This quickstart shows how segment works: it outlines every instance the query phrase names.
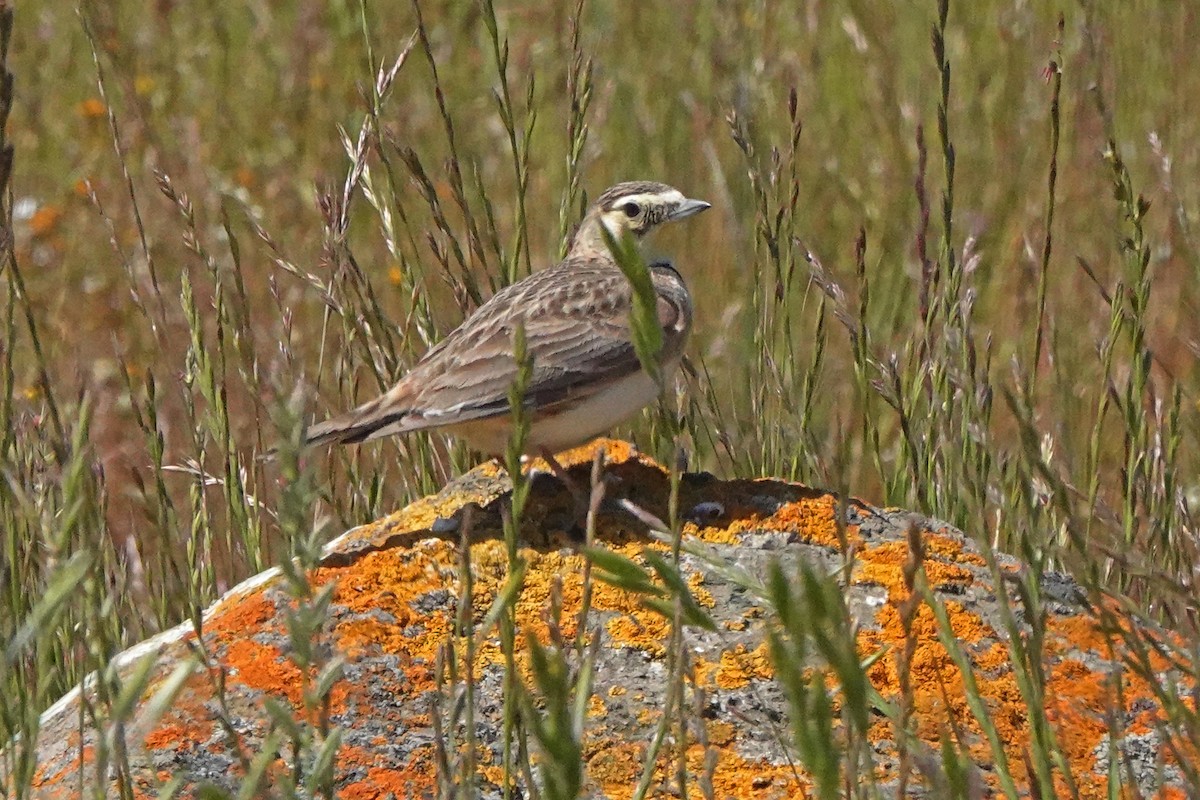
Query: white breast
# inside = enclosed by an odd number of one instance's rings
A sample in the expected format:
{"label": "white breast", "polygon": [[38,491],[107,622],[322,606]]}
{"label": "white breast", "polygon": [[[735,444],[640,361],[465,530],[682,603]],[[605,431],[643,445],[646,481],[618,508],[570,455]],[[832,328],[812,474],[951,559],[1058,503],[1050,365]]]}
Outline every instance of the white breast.
{"label": "white breast", "polygon": [[[655,401],[659,393],[659,385],[642,370],[618,380],[584,400],[559,413],[538,418],[531,424],[524,451],[529,454],[538,454],[542,449],[557,452],[579,445],[601,435]],[[509,416],[502,416],[452,426],[448,432],[463,439],[470,447],[492,455],[500,455],[506,451],[511,431]],[[664,379],[670,379],[678,365],[677,360],[664,365]]]}

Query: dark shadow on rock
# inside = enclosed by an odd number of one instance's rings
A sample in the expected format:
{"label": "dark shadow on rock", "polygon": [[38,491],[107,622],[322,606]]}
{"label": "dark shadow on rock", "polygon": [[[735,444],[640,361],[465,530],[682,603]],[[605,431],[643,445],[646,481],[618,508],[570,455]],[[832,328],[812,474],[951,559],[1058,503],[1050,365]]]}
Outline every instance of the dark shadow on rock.
{"label": "dark shadow on rock", "polygon": [[[322,558],[322,567],[345,567],[371,552],[409,546],[430,537],[460,543],[464,524],[469,525],[471,543],[503,538],[504,507],[511,501],[511,480],[494,462],[477,467],[451,482],[429,499],[432,504],[455,505],[454,513],[437,517],[428,525],[419,529],[393,530],[404,525],[404,519],[379,523],[369,535],[348,537]],[[776,479],[722,480],[707,472],[683,473],[680,484],[680,515],[684,521],[727,527],[747,519],[768,517],[786,504],[823,497],[828,492]],[[612,543],[652,542],[649,526],[616,503],[625,500],[663,521],[669,521],[670,476],[660,468],[634,459],[605,465],[603,479],[607,483],[598,527],[601,540]],[[537,471],[530,477],[533,483],[522,518],[522,545],[543,553],[578,545],[583,537],[575,518],[574,498],[566,486],[554,475]],[[584,491],[590,491],[591,463],[580,463],[566,469],[570,478]]]}

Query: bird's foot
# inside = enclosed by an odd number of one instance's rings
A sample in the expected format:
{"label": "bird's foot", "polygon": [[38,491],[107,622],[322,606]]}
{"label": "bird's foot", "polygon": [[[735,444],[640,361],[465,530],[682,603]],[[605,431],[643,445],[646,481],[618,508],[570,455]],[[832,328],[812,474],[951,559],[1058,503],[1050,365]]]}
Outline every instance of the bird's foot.
{"label": "bird's foot", "polygon": [[551,472],[568,491],[573,499],[572,522],[568,530],[569,536],[580,542],[586,542],[589,517],[595,517],[603,508],[611,507],[611,503],[606,502],[606,490],[613,476],[605,475],[603,451],[598,452],[592,466],[590,485],[585,486],[569,474],[568,470],[557,459],[553,453],[543,448],[540,453],[542,458],[550,468]]}

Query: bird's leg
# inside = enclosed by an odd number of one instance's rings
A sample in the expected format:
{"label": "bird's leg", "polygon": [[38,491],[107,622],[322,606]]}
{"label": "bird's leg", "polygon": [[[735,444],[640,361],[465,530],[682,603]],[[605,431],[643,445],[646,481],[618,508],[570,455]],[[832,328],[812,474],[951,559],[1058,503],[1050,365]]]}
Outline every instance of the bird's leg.
{"label": "bird's leg", "polygon": [[550,467],[551,471],[567,489],[572,496],[574,503],[574,520],[580,532],[585,530],[591,501],[589,492],[584,490],[568,473],[552,452],[543,446],[540,450],[541,457]]}
{"label": "bird's leg", "polygon": [[588,495],[570,475],[549,449],[543,447],[539,449],[541,457],[550,467],[552,473],[557,477],[573,496],[578,510],[581,508],[585,516],[588,506]]}

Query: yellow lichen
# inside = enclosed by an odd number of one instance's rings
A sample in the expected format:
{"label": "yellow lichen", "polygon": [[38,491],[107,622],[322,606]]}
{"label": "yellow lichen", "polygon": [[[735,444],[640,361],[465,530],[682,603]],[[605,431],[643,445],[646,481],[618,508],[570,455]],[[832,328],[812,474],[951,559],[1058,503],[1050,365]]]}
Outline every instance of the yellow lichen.
{"label": "yellow lichen", "polygon": [[[335,560],[310,575],[315,586],[333,585],[332,644],[348,659],[387,653],[398,667],[379,677],[390,691],[413,699],[436,688],[434,668],[440,657],[461,672],[468,643],[456,620],[463,560],[457,532],[442,539],[429,532],[434,519],[456,515],[464,503],[489,503],[501,491],[503,470],[494,462],[473,471],[469,480],[350,535],[346,550],[368,546],[338,567]],[[836,497],[776,481],[715,481],[691,490],[723,509],[718,523],[685,527],[710,543],[734,543],[758,530],[785,531],[796,541],[840,550],[844,541],[853,548],[854,582],[883,586],[888,595],[869,625],[855,631],[861,657],[879,655],[867,669],[873,686],[889,703],[900,700],[900,671],[908,673],[915,733],[935,749],[949,730],[960,736],[981,764],[994,759],[969,702],[964,677],[940,640],[936,615],[922,603],[907,620],[899,605],[909,598],[903,571],[909,555],[906,541],[867,542],[853,525],[838,531]],[[1134,624],[1117,606],[1102,608],[1113,620],[1103,627],[1094,616],[1051,616],[1048,622],[1043,705],[1083,797],[1104,796],[1108,778],[1092,772],[1095,748],[1109,732],[1099,709],[1123,708],[1133,733],[1158,730],[1161,712],[1146,676],[1125,671],[1118,688],[1109,671],[1094,669],[1092,660],[1118,652]],[[205,739],[212,722],[204,704],[217,678],[289,701],[299,712],[308,675],[265,636],[248,636],[247,631],[285,636],[282,601],[265,586],[223,599],[204,622],[206,641],[217,662],[187,678],[183,698],[144,738],[145,747],[158,751]],[[704,746],[693,743],[680,751],[668,742],[651,766],[653,794],[671,787],[678,758],[686,761],[690,794],[711,762],[713,791],[719,797],[802,797],[809,788],[792,766],[742,758],[738,746],[762,730],[749,730],[743,719],[705,719]],[[1029,708],[1013,673],[1013,653],[1003,637],[966,604],[942,599],[954,642],[969,658],[981,702],[1000,737],[1019,787],[1028,787]],[[517,555],[527,566],[524,588],[515,605],[518,641],[572,642],[579,631],[585,559],[576,549],[546,545],[537,521],[545,508],[531,510],[530,533]],[[628,798],[642,773],[647,743],[610,739],[603,721],[619,705],[647,728],[661,720],[661,698],[636,687],[617,684],[588,699],[589,726],[584,741],[588,777],[607,797]],[[421,746],[401,765],[379,756],[386,742],[374,742],[372,748],[343,746],[338,759],[340,774],[355,776],[339,788],[339,796],[356,800],[432,793],[437,769],[435,748]],[[672,622],[643,604],[645,598],[601,582],[593,583],[590,627],[603,618],[612,646],[638,649],[654,660],[665,656]],[[709,692],[735,692],[774,676],[768,645],[759,638],[727,648],[714,660],[694,659],[692,679]],[[494,530],[477,530],[468,551],[473,584],[469,621],[479,627],[509,580],[509,554]],[[923,531],[924,569],[933,590],[957,590],[974,585],[983,560],[946,532]],[[558,456],[565,466],[588,464],[597,446],[605,446],[609,464],[666,491],[666,471],[623,443],[603,442]],[[650,542],[625,522],[602,515],[597,544],[636,562]],[[475,679],[506,662],[494,631],[475,640]],[[362,687],[337,684],[330,702],[334,714],[372,702]],[[702,574],[690,571],[684,578],[696,602],[711,608],[716,604]],[[724,623],[725,629],[743,634],[769,613],[757,606]],[[873,721],[868,737],[883,748],[898,738],[888,719]],[[505,775],[480,750],[480,773],[497,786]],[[60,766],[34,778],[37,786],[65,781],[72,768]],[[837,678],[817,664],[808,673],[837,693]],[[1149,670],[1165,672],[1172,665],[1150,647]],[[431,727],[429,715],[406,716],[405,726]],[[517,653],[517,672],[529,682],[527,652]],[[562,605],[557,619],[548,613],[553,597]],[[1065,786],[1043,789],[1050,795],[1066,795]]]}
{"label": "yellow lichen", "polygon": [[595,695],[591,695],[588,699],[587,708],[587,715],[590,717],[602,717],[607,711],[607,706],[599,696]]}

